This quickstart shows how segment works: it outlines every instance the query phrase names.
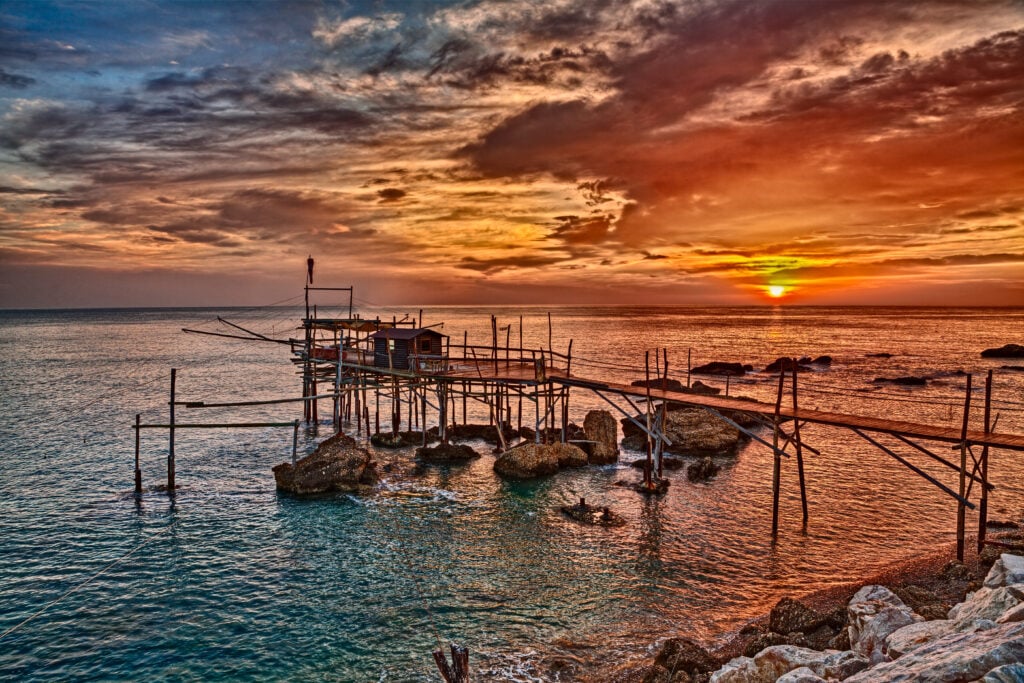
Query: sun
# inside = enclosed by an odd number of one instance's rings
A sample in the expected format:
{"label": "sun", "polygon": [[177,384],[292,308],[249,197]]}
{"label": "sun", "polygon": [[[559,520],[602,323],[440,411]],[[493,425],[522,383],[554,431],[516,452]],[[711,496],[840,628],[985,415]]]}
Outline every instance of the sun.
{"label": "sun", "polygon": [[786,288],[781,285],[770,285],[767,289],[769,296],[773,298],[779,298],[783,296],[786,292]]}

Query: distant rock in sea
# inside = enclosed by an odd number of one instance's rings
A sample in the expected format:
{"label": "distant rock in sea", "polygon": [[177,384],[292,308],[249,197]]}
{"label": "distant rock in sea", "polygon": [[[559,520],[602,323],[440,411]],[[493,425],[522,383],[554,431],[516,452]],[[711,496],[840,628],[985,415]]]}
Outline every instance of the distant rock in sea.
{"label": "distant rock in sea", "polygon": [[903,386],[925,386],[927,383],[927,378],[923,377],[909,376],[892,378],[878,377],[872,381],[877,384],[885,383]]}
{"label": "distant rock in sea", "polygon": [[881,352],[875,353],[868,354],[864,357],[871,358],[876,358],[885,359],[892,358],[894,354],[886,352]]}
{"label": "distant rock in sea", "polygon": [[993,348],[987,349],[981,352],[981,357],[988,358],[1008,358],[1019,359],[1024,358],[1024,346],[1010,343],[998,348]]}
{"label": "distant rock in sea", "polygon": [[693,374],[700,374],[730,376],[743,376],[749,371],[753,371],[753,366],[748,364],[743,364],[736,362],[730,362],[715,361],[702,365],[698,366],[690,370]]}

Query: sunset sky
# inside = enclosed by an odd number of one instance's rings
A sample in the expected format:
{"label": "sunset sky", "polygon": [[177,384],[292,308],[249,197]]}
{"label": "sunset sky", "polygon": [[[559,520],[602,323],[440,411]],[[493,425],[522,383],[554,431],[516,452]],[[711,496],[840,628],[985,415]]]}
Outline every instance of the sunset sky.
{"label": "sunset sky", "polygon": [[940,2],[828,0],[364,2],[3,1],[0,18],[0,307],[39,307],[267,304],[300,293],[308,253],[317,259],[318,284],[355,285],[362,298],[388,303],[921,304],[1024,305],[1024,2]]}

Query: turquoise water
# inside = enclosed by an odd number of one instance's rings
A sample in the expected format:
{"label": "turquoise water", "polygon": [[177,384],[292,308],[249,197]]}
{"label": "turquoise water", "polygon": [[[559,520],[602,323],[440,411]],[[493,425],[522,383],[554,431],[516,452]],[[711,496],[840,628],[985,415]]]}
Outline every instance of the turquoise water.
{"label": "turquoise water", "polygon": [[[936,489],[847,432],[813,426],[803,435],[823,453],[807,461],[812,523],[802,534],[794,471],[786,464],[780,540],[770,543],[770,453],[754,443],[740,452],[711,485],[691,485],[678,473],[666,498],[648,501],[613,483],[637,478],[636,470],[619,465],[570,471],[530,483],[507,483],[493,474],[490,449],[475,443],[484,457],[464,467],[415,469],[409,451],[377,455],[394,466],[374,495],[298,499],[276,493],[270,467],[291,457],[291,429],[178,432],[178,494],[173,502],[160,492],[131,496],[134,414],[149,422],[165,421],[170,367],[177,367],[180,400],[270,399],[299,394],[298,379],[283,347],[182,334],[181,327],[219,330],[217,314],[271,336],[292,336],[300,312],[290,309],[0,312],[0,634],[0,678],[15,680],[242,680],[439,681],[429,651],[440,641],[466,644],[477,680],[599,680],[597,669],[641,656],[652,639],[679,633],[711,643],[781,598],[850,580],[954,538],[955,506]],[[833,368],[801,377],[803,405],[959,425],[965,383],[958,369],[975,372],[975,424],[980,426],[980,378],[1009,361],[980,360],[980,349],[1020,341],[1024,310],[696,309],[552,308],[554,348],[563,350],[573,338],[576,373],[628,380],[641,376],[643,351],[668,347],[672,369],[713,360],[745,361],[760,367],[779,355],[833,355]],[[446,320],[445,333],[487,344],[493,312],[516,344],[520,314],[527,346],[547,345],[546,309],[426,309],[426,324]],[[993,517],[1024,512],[1020,455],[993,455]],[[1024,432],[1024,374],[999,370],[995,389],[1000,431]],[[562,519],[556,507],[581,496],[610,504],[629,521],[623,528],[593,530]],[[298,404],[218,411],[180,411],[180,421],[289,421],[302,414]],[[167,435],[152,431],[141,439],[146,486],[162,481]],[[871,378],[925,373],[938,378],[922,389],[879,388]],[[768,399],[774,379],[758,374],[732,385],[731,392]],[[300,450],[309,451],[331,431],[327,423],[300,432]],[[572,399],[575,421],[602,401],[582,394]],[[915,460],[950,483],[949,472]],[[888,360],[865,357],[880,350],[896,354]]]}

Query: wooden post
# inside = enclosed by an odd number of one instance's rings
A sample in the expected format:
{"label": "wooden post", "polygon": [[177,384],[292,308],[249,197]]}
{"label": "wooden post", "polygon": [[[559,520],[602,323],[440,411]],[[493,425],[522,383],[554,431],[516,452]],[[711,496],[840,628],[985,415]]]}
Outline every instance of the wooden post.
{"label": "wooden post", "polygon": [[652,428],[651,397],[650,388],[650,376],[649,351],[645,351],[646,416],[647,438],[646,459],[644,469],[644,476],[643,480],[645,485],[648,489],[652,488],[652,440],[650,432]]}
{"label": "wooden post", "polygon": [[805,529],[809,519],[805,480],[804,466],[803,462],[799,420],[797,417],[798,405],[798,387],[797,382],[798,364],[794,361],[792,371],[792,400],[794,415],[794,424],[793,428],[800,489],[803,519],[803,525]]}
{"label": "wooden post", "polygon": [[784,372],[780,370],[776,405],[773,423],[773,481],[772,488],[773,496],[772,529],[771,535],[774,540],[778,534],[779,508],[781,457],[779,451],[780,421],[780,414],[783,392]]}
{"label": "wooden post", "polygon": [[[982,450],[980,466],[981,484],[981,495],[979,509],[977,551],[981,552],[983,548],[986,534],[988,499],[988,471],[989,447],[986,443]],[[987,436],[991,428],[990,420],[991,414],[991,394],[993,374],[991,369],[987,372],[985,395],[984,418],[984,430]]]}
{"label": "wooden post", "polygon": [[552,343],[553,335],[553,329],[551,316],[550,312],[547,313],[549,338],[548,341],[550,342],[548,347],[549,351],[553,351],[553,341]]}
{"label": "wooden post", "polygon": [[167,486],[168,494],[173,496],[175,489],[175,407],[176,385],[176,374],[177,370],[172,368],[171,375],[169,409],[169,446],[167,462]]}
{"label": "wooden post", "polygon": [[957,502],[957,529],[956,533],[957,543],[957,559],[962,562],[964,558],[966,507],[963,502],[966,496],[967,444],[966,440],[968,427],[971,396],[972,375],[968,374],[966,380],[966,391],[960,445],[961,455],[959,485],[959,494],[960,498]]}
{"label": "wooden post", "polygon": [[142,494],[142,475],[140,467],[140,423],[141,415],[136,413],[135,422],[135,468],[134,472],[135,482],[135,493],[137,496]]}
{"label": "wooden post", "polygon": [[692,349],[688,347],[687,358],[687,388],[691,388],[691,353]]}
{"label": "wooden post", "polygon": [[492,355],[495,374],[497,374],[499,365],[498,356],[497,320],[493,314],[491,317],[492,339]]}
{"label": "wooden post", "polygon": [[295,420],[293,428],[293,440],[292,463],[293,467],[296,464],[297,458],[298,430],[299,432],[299,420]]}
{"label": "wooden post", "polygon": [[450,667],[443,650],[439,648],[433,651],[433,657],[442,677],[446,683],[469,683],[469,674],[468,649],[451,643],[450,648],[452,656],[452,663]]}

